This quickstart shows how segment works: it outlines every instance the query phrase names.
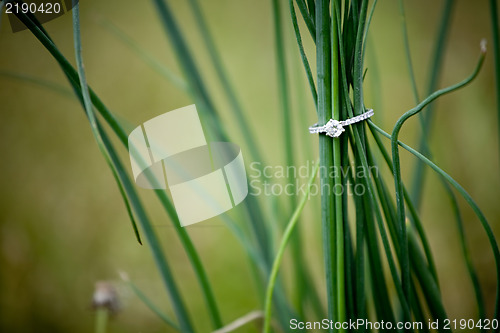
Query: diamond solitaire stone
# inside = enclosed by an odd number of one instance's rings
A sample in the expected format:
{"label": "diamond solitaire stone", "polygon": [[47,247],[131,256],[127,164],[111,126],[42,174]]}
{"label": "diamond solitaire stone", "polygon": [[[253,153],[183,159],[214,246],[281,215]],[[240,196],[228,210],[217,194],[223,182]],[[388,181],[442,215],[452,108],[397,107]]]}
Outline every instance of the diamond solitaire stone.
{"label": "diamond solitaire stone", "polygon": [[325,124],[324,129],[327,135],[333,138],[338,137],[342,134],[345,130],[340,122],[336,120],[332,119],[331,119]]}
{"label": "diamond solitaire stone", "polygon": [[334,119],[330,119],[325,125],[321,126],[317,123],[309,127],[309,133],[314,134],[320,133],[324,133],[328,136],[335,138],[340,136],[345,130],[344,126],[348,126],[350,125],[367,119],[374,115],[373,109],[369,109],[368,111],[364,113],[354,117],[341,121],[339,121]]}

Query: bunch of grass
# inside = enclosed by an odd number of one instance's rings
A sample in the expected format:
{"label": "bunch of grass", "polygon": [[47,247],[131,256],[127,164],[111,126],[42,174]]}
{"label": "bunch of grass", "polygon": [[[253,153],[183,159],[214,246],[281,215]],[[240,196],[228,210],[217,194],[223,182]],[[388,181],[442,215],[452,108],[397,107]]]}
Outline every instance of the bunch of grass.
{"label": "bunch of grass", "polygon": [[[480,49],[479,59],[470,76],[457,84],[438,90],[437,86],[453,1],[445,3],[436,45],[427,97],[420,100],[413,73],[402,0],[400,6],[410,79],[412,83],[416,106],[401,116],[389,135],[371,120],[348,127],[340,139],[319,135],[319,159],[310,178],[305,196],[273,199],[274,210],[263,209],[263,202],[249,195],[239,217],[250,222],[245,225],[229,219],[227,225],[244,248],[254,273],[264,312],[263,331],[277,330],[288,331],[290,317],[301,320],[326,317],[338,323],[365,317],[380,322],[412,321],[427,322],[428,318],[443,320],[447,317],[441,294],[432,251],[418,213],[420,205],[425,166],[429,167],[438,174],[450,197],[456,217],[464,258],[476,294],[478,318],[484,319],[487,315],[478,278],[470,258],[455,193],[463,197],[473,210],[487,235],[494,255],[497,275],[497,285],[494,318],[499,318],[499,297],[500,255],[494,235],[484,215],[468,193],[450,176],[425,156],[431,154],[423,135],[418,151],[399,141],[399,134],[406,121],[426,108],[422,121],[424,132],[430,129],[432,102],[441,96],[463,87],[472,81],[480,70],[486,51],[484,46]],[[368,0],[291,0],[287,1],[272,0],[270,8],[273,12],[277,76],[283,126],[283,141],[286,165],[294,165],[298,158],[291,130],[294,118],[291,113],[289,76],[284,41],[284,20],[290,20],[315,107],[319,123],[324,124],[330,119],[346,119],[366,112],[363,95],[364,57],[370,23],[377,1],[373,1],[369,11]],[[77,69],[65,58],[47,32],[32,15],[19,13],[19,18],[52,55],[61,67],[84,110],[99,148],[110,168],[120,190],[137,239],[141,243],[140,230],[151,250],[174,311],[175,319],[164,314],[129,280],[131,288],[173,331],[194,332],[192,319],[156,233],[126,169],[110,139],[109,130],[127,148],[127,134],[113,112],[108,109],[86,82],[81,49],[79,10],[78,4],[72,11]],[[152,0],[177,58],[184,78],[177,77],[115,27],[107,23],[108,28],[137,52],[139,56],[179,88],[189,93],[199,109],[212,137],[226,142],[230,139],[192,53],[171,8],[166,0]],[[362,194],[355,193],[351,201],[346,192],[321,191],[321,217],[327,305],[326,312],[321,305],[319,288],[314,284],[302,255],[303,247],[300,233],[294,233],[318,168],[321,189],[347,188],[360,184],[367,190]],[[251,160],[263,161],[261,150],[247,121],[247,115],[227,75],[197,0],[188,0],[224,94],[232,108],[236,123],[246,138]],[[178,235],[198,280],[214,330],[226,331],[211,285],[198,253],[186,230],[180,226],[172,201],[163,191],[157,190],[156,194]],[[402,181],[399,151],[402,147],[418,158],[411,196]],[[294,296],[287,294],[279,274],[280,265],[288,242],[292,248]],[[302,39],[310,37],[316,46],[316,73],[312,72]],[[497,80],[499,65],[496,1],[491,1]],[[276,216],[289,222],[280,224],[284,235],[278,240],[269,224]],[[372,171],[384,165],[391,171],[392,179],[386,179]],[[306,37],[301,33],[297,10],[307,30]],[[384,145],[382,137],[390,140],[390,153]],[[288,7],[289,16],[284,17],[283,4]],[[352,171],[358,168],[368,171],[360,174]],[[350,206],[354,207],[354,216],[350,216]],[[331,169],[347,171],[331,173]],[[429,331],[424,324],[421,332]]]}

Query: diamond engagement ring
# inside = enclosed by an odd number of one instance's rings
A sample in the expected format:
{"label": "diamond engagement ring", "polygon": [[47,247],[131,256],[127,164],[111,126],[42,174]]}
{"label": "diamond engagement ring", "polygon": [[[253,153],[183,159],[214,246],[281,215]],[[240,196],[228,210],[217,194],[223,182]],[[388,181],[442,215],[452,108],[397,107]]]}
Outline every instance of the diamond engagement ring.
{"label": "diamond engagement ring", "polygon": [[368,111],[360,115],[341,121],[330,119],[325,125],[321,126],[317,123],[309,127],[309,132],[312,134],[320,133],[324,133],[328,136],[333,138],[338,137],[345,131],[344,127],[361,121],[369,118],[374,115],[373,109],[369,109]]}

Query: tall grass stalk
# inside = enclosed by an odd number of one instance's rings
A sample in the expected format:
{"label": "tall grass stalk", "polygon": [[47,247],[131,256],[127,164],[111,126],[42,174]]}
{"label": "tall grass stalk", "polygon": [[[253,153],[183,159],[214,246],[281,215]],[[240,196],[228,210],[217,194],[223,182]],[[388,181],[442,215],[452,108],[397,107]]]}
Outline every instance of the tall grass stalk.
{"label": "tall grass stalk", "polygon": [[406,228],[406,219],[403,189],[403,185],[401,177],[401,171],[398,144],[398,135],[403,125],[408,119],[422,110],[426,106],[434,100],[443,95],[458,89],[466,85],[472,81],[478,73],[484,59],[485,50],[481,50],[481,56],[475,69],[471,76],[461,82],[454,85],[435,92],[425,99],[414,108],[408,111],[398,119],[394,127],[391,135],[392,139],[391,143],[392,149],[392,157],[394,165],[393,173],[395,185],[398,217],[400,228],[400,245],[403,247],[400,255],[402,275],[402,281],[406,299],[409,300],[410,288],[410,273],[408,247],[408,242]]}
{"label": "tall grass stalk", "polygon": [[271,328],[271,321],[272,301],[274,289],[279,270],[286,247],[291,238],[298,221],[301,213],[310,197],[311,186],[316,176],[319,166],[319,162],[318,160],[312,171],[312,173],[307,184],[307,188],[302,198],[298,204],[286,227],[276,255],[273,264],[266,291],[264,311],[265,317],[263,333],[269,333]]}
{"label": "tall grass stalk", "polygon": [[[82,100],[84,108],[99,146],[113,171],[116,165],[117,169],[123,170],[123,166],[119,164],[116,154],[109,140],[103,138],[103,130],[99,127],[94,114],[88,87],[86,82],[81,49],[80,25],[79,20],[79,3],[73,9],[73,21],[76,59],[77,60],[78,74]],[[175,311],[181,327],[184,331],[192,331],[193,329],[186,310],[172,275],[166,259],[160,247],[159,242],[149,220],[146,216],[141,207],[136,212],[142,225],[143,230],[149,242],[157,264],[163,277],[168,292],[174,305],[174,311]],[[132,188],[131,182],[127,178],[125,188]],[[129,194],[134,198],[133,189]]]}
{"label": "tall grass stalk", "polygon": [[[272,0],[272,5],[275,43],[276,47],[276,62],[278,83],[279,99],[281,111],[281,123],[283,127],[283,139],[286,165],[291,166],[295,165],[294,140],[292,133],[293,128],[291,106],[289,92],[289,77],[287,69],[287,60],[285,50],[285,41],[283,29],[281,4],[279,0]],[[299,232],[292,234],[292,248],[294,261],[293,265],[294,269],[296,287],[297,303],[296,301],[298,316],[304,317],[303,301],[307,292],[307,283],[305,273],[305,267],[302,253],[301,236]],[[288,185],[291,185],[292,193],[295,192],[295,181],[290,173],[287,178]],[[291,195],[288,200],[291,208],[296,206],[296,200],[295,195]]]}
{"label": "tall grass stalk", "polygon": [[[318,100],[317,104],[318,108],[318,122],[323,125],[332,117],[331,64],[330,9],[329,1],[325,0],[317,0],[315,9],[316,39],[317,86]],[[326,277],[327,304],[328,308],[327,313],[329,318],[333,320],[336,318],[335,275],[335,250],[334,239],[335,239],[333,222],[335,218],[334,203],[334,195],[329,191],[321,192],[321,211],[323,243],[323,249]],[[327,188],[334,189],[334,179],[329,175],[329,171],[333,165],[333,141],[329,138],[325,136],[319,136],[319,143],[320,165],[320,189]]]}
{"label": "tall grass stalk", "polygon": [[[334,220],[336,253],[336,273],[335,277],[336,285],[336,320],[340,322],[344,322],[346,318],[345,301],[345,280],[344,259],[344,231],[343,208],[343,196],[339,193],[335,193],[334,208],[334,212],[335,216]],[[333,119],[340,120],[340,104],[340,87],[341,81],[339,78],[339,60],[338,39],[336,13],[336,6],[341,3],[334,1],[331,4],[331,51],[332,103],[332,115]],[[333,140],[333,162],[334,170],[341,170],[341,150],[340,139]],[[343,187],[341,172],[334,173],[334,190]],[[339,331],[343,332],[344,328]]]}
{"label": "tall grass stalk", "polygon": [[[439,175],[441,176],[451,185],[457,190],[470,206],[481,223],[484,230],[485,231],[493,253],[495,262],[497,281],[494,318],[498,318],[498,309],[500,304],[499,300],[500,300],[499,294],[500,294],[499,284],[500,274],[500,253],[496,239],[490,226],[486,218],[479,207],[465,189],[448,174],[440,168],[434,163],[418,151],[398,140],[398,145],[414,155],[421,161],[426,164],[431,168]],[[381,129],[371,121],[369,121],[371,129],[381,134],[392,142],[392,136]]]}
{"label": "tall grass stalk", "polygon": [[[436,36],[432,58],[432,63],[429,69],[429,79],[426,92],[429,95],[437,90],[439,81],[442,71],[446,47],[448,43],[448,39],[453,11],[455,4],[455,0],[446,0],[443,7],[440,23]],[[430,150],[428,146],[428,135],[431,131],[432,119],[434,112],[435,102],[427,106],[427,111],[419,115],[421,126],[421,132],[418,149],[429,156]],[[423,163],[417,160],[415,170],[411,185],[411,194],[416,207],[419,209],[421,203],[425,177],[425,171]],[[409,55],[409,51],[406,53]]]}
{"label": "tall grass stalk", "polygon": [[[464,261],[472,283],[477,303],[479,318],[484,320],[486,317],[485,308],[478,277],[470,256],[464,229],[462,218],[456,197],[449,185],[441,175],[439,178],[445,189],[449,198],[452,209],[456,222]],[[402,19],[402,26],[406,56],[410,79],[416,104],[420,103],[420,101],[412,64],[409,42],[406,24],[403,1],[399,0]],[[429,246],[420,224],[416,225],[421,235],[428,262],[436,283],[438,280],[437,273]],[[440,29],[440,33],[438,36],[438,43],[441,43],[446,33],[450,15],[452,2],[447,2],[443,14],[443,23]],[[438,77],[437,73],[440,66],[443,48],[440,44],[436,52],[430,86],[434,88]],[[423,162],[418,162],[416,174],[414,180],[419,182],[423,180],[424,173],[422,168]],[[418,204],[423,186],[422,182],[414,187],[414,199]],[[420,142],[422,149],[429,154],[429,149],[424,138]],[[429,122],[422,122],[424,133],[428,130]],[[418,118],[422,121],[423,117],[420,113]]]}

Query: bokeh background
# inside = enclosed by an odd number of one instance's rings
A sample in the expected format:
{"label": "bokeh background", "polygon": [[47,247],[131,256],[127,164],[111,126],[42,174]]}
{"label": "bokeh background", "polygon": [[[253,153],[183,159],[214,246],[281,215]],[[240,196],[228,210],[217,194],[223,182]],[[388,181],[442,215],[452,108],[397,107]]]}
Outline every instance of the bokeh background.
{"label": "bokeh background", "polygon": [[[136,242],[121,198],[112,176],[98,150],[81,107],[71,94],[7,75],[16,74],[46,80],[70,90],[61,70],[41,44],[27,31],[12,33],[4,15],[0,27],[0,223],[0,332],[90,332],[93,326],[91,299],[95,281],[112,280],[120,291],[122,310],[110,323],[110,332],[165,332],[167,328],[119,280],[117,271],[125,271],[139,287],[169,314],[171,310],[148,248]],[[177,63],[151,1],[107,0],[80,1],[84,57],[89,84],[130,130],[156,115],[193,103],[190,98],[149,67],[102,23],[113,23],[166,66],[179,73]],[[271,2],[263,0],[205,0],[201,4],[233,84],[244,105],[248,120],[259,138],[268,165],[285,165],[280,132],[271,129],[279,123],[279,103],[277,90]],[[434,160],[465,187],[483,210],[498,238],[500,234],[499,175],[499,154],[493,57],[490,51],[479,76],[470,86],[438,100],[432,132],[428,133]],[[399,116],[414,105],[405,59],[398,2],[379,1],[371,25],[366,61],[365,102],[367,106],[378,105],[374,121],[389,132]],[[217,218],[187,228],[206,266],[225,321],[229,322],[260,307],[246,256],[241,246],[226,227]],[[435,175],[428,171],[422,208],[422,217],[436,257],[445,303],[451,318],[472,318],[476,316],[473,293],[462,258],[448,198]],[[455,4],[439,87],[458,82],[472,71],[479,53],[479,42],[484,37],[491,43],[491,27],[488,2],[461,0]],[[167,218],[150,192],[141,190],[141,195],[154,222],[197,327],[204,332],[209,331],[209,321],[195,276]],[[426,92],[433,46],[444,1],[405,1],[413,63],[421,97]],[[299,165],[303,165],[308,157],[317,155],[317,137],[305,135],[308,124],[316,122],[314,108],[302,71],[287,11],[284,10],[287,38],[286,42],[293,99],[294,129]],[[230,109],[223,100],[200,36],[185,1],[171,0],[171,4],[223,115],[224,125],[245,154],[245,140],[237,129]],[[495,286],[493,257],[484,233],[470,209],[460,200],[468,239],[491,315]],[[320,224],[317,213],[320,201],[314,198],[309,203],[299,230],[306,236],[306,254],[319,288],[323,289]],[[66,15],[44,25],[62,52],[74,63],[71,14]],[[413,119],[403,128],[401,139],[415,146],[419,133],[418,120]],[[410,180],[415,159],[407,153],[402,153],[404,179]],[[314,68],[314,49],[303,28],[307,50]],[[119,145],[124,161],[128,159],[127,151]]]}

